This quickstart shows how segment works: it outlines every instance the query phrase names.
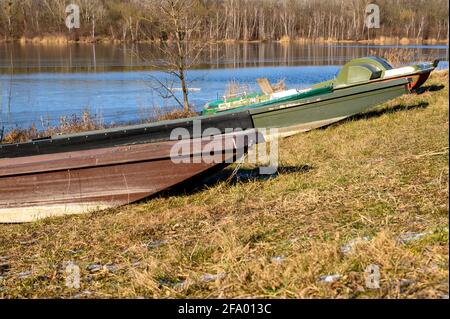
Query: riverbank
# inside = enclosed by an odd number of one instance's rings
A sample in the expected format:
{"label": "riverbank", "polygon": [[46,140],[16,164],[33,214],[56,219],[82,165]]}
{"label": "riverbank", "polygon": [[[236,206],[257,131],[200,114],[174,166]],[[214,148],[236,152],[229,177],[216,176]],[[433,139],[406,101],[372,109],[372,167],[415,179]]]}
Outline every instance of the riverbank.
{"label": "riverbank", "polygon": [[[420,93],[401,97],[366,113],[329,127],[290,137],[280,142],[280,173],[269,178],[260,178],[254,166],[244,165],[235,177],[227,181],[234,167],[228,169],[206,188],[188,193],[154,199],[120,208],[86,215],[50,219],[31,224],[15,225],[0,225],[0,298],[32,297],[95,298],[200,298],[448,298],[448,178],[449,114],[448,70],[434,72]],[[71,261],[81,268],[81,288],[71,290],[65,286],[65,266]],[[380,270],[380,288],[371,289],[366,286],[366,269],[371,265]]]}
{"label": "riverbank", "polygon": [[[362,39],[356,40],[329,38],[320,37],[314,38],[292,38],[284,36],[279,39],[269,40],[256,39],[252,40],[225,39],[221,40],[201,40],[211,44],[218,43],[255,43],[272,42],[285,43],[316,44],[363,44],[386,45],[436,45],[440,44],[444,45],[449,43],[447,39],[438,39],[432,38],[428,39],[418,38],[394,37],[381,36],[371,39]],[[101,36],[97,37],[91,37],[85,36],[76,38],[62,34],[57,34],[53,35],[47,35],[31,37],[11,38],[0,37],[0,43],[19,43],[23,45],[28,44],[51,45],[83,44],[102,43],[106,44],[143,43],[161,43],[160,39],[152,40],[139,40],[135,41],[127,40],[115,39],[108,37]]]}

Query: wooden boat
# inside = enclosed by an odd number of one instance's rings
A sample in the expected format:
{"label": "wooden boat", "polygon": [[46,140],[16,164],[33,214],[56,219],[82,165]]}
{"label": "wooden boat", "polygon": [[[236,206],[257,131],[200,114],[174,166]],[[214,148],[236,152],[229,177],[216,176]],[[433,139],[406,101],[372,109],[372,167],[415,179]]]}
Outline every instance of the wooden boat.
{"label": "wooden boat", "polygon": [[[254,97],[232,102],[231,105],[226,106],[227,101],[216,101],[206,105],[204,113],[209,114],[232,113],[247,110],[251,115],[255,128],[278,128],[278,136],[284,137],[327,125],[341,120],[358,113],[366,111],[372,107],[409,92],[408,87],[410,79],[404,78],[379,81],[361,81],[339,86],[331,84],[303,90],[287,90],[274,93],[270,97],[252,103]],[[270,135],[264,138],[271,139]],[[374,72],[377,70],[369,69]]]}
{"label": "wooden boat", "polygon": [[426,81],[433,70],[437,67],[439,60],[435,60],[432,62],[425,62],[414,65],[395,68],[385,59],[375,56],[370,56],[361,58],[354,59],[345,64],[335,79],[327,81],[314,85],[313,88],[327,87],[332,86],[336,88],[350,85],[354,83],[359,83],[363,81],[382,81],[402,78],[406,78],[410,79],[410,83],[408,87],[410,91],[418,89]]}
{"label": "wooden boat", "polygon": [[[118,128],[51,137],[18,144],[0,144],[0,222],[5,223],[34,221],[43,217],[82,213],[128,204],[139,200],[181,183],[194,183],[204,176],[223,168],[245,152],[254,144],[262,140],[261,136],[254,130],[249,112],[240,112],[235,114],[224,114],[218,116],[160,122],[155,124],[128,126]],[[173,129],[180,129],[192,138],[183,138],[173,135]],[[215,133],[203,135],[196,125],[201,123],[201,129],[214,129]],[[242,131],[228,132],[231,128],[241,128]]]}

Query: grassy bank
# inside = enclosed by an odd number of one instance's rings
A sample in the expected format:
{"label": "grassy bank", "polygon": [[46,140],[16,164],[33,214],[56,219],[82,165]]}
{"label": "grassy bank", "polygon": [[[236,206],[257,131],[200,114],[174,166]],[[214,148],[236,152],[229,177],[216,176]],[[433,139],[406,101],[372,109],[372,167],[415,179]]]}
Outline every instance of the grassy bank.
{"label": "grassy bank", "polygon": [[[237,176],[230,181],[220,178],[206,188],[187,194],[159,198],[117,209],[80,216],[50,219],[31,224],[15,225],[0,225],[0,297],[63,297],[67,298],[114,297],[178,297],[349,298],[440,298],[448,296],[448,110],[448,70],[433,73],[421,93],[404,96],[364,114],[326,128],[288,138],[280,142],[280,173],[268,179],[258,178],[252,166],[244,165]],[[65,286],[64,267],[70,260],[81,267],[81,288],[71,290]],[[365,270],[371,264],[379,266],[381,278],[380,289],[367,289]]]}

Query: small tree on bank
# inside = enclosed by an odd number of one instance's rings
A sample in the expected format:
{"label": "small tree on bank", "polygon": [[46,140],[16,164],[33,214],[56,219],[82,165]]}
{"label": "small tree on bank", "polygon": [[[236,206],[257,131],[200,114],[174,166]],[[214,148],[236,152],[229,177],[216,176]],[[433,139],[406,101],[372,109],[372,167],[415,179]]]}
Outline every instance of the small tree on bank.
{"label": "small tree on bank", "polygon": [[201,31],[201,26],[202,20],[205,10],[200,0],[155,0],[151,2],[151,9],[154,10],[161,40],[158,46],[162,57],[158,58],[149,53],[150,57],[146,59],[153,67],[167,74],[178,82],[181,86],[182,100],[177,97],[173,88],[173,81],[166,81],[155,76],[151,76],[152,82],[156,85],[152,85],[153,89],[161,96],[165,98],[172,98],[182,107],[185,112],[190,110],[188,82],[186,76],[186,71],[190,69],[193,65],[197,64],[200,56],[205,46],[205,42],[198,41]]}

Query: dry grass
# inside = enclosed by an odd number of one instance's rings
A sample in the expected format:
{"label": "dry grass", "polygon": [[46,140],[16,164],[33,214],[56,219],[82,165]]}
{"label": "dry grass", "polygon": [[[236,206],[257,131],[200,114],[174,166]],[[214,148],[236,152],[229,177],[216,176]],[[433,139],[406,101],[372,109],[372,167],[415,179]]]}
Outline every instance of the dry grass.
{"label": "dry grass", "polygon": [[240,96],[243,96],[250,93],[250,89],[248,84],[246,83],[241,83],[235,80],[230,80],[232,81],[227,82],[224,93],[224,97],[228,98],[232,98]]}
{"label": "dry grass", "polygon": [[153,121],[157,121],[170,120],[185,118],[193,117],[198,115],[198,113],[192,110],[187,110],[176,108],[171,109],[163,108],[154,108],[154,114]]}
{"label": "dry grass", "polygon": [[392,48],[388,48],[390,49],[385,49],[378,52],[372,49],[370,55],[376,56],[377,55],[385,59],[394,67],[400,67],[411,63],[411,61],[420,61],[424,60],[421,53],[420,49],[414,49]]}
{"label": "dry grass", "polygon": [[154,122],[167,120],[171,120],[191,117],[198,116],[198,113],[191,109],[185,110],[178,107],[170,106],[164,106],[154,105],[151,107],[142,107],[138,109],[138,118],[139,118],[138,122],[143,123],[141,124]]}
{"label": "dry grass", "polygon": [[82,112],[81,116],[75,115],[60,117],[58,125],[52,125],[44,123],[42,125],[46,128],[42,130],[38,130],[34,124],[29,128],[24,129],[18,128],[13,129],[5,133],[2,143],[14,143],[25,142],[31,139],[38,138],[60,134],[64,134],[80,132],[101,129],[105,127],[100,116],[93,114],[88,110]]}
{"label": "dry grass", "polygon": [[[92,114],[88,109],[82,112],[81,116],[75,115],[60,117],[58,125],[54,125],[43,123],[45,129],[41,130],[37,129],[35,123],[28,128],[16,128],[6,132],[1,143],[17,143],[29,141],[31,139],[57,135],[89,131],[101,129],[108,127],[118,126],[116,125],[105,125],[101,117],[96,114]],[[178,108],[162,108],[156,107],[151,109],[151,115],[144,113],[139,114],[141,123],[145,123],[158,121],[192,117],[198,115],[197,113],[191,110],[185,111]]]}
{"label": "dry grass", "polygon": [[[235,179],[231,182],[220,179],[206,188],[192,193],[159,198],[121,208],[89,215],[50,219],[31,224],[15,225],[0,225],[0,288],[0,297],[8,298],[25,297],[123,297],[176,298],[189,297],[338,298],[438,298],[448,296],[448,109],[448,71],[434,73],[422,93],[401,97],[368,113],[329,127],[284,139],[280,144],[280,173],[269,179]],[[70,260],[81,267],[81,289],[70,289],[65,286],[64,266]],[[370,263],[380,266],[381,289],[368,289],[365,284],[365,269]],[[338,274],[342,277],[333,283],[319,282],[320,276]],[[342,253],[341,246],[360,238],[349,253]],[[87,270],[94,264],[103,265],[97,272]],[[243,173],[254,168],[246,164]]]}

